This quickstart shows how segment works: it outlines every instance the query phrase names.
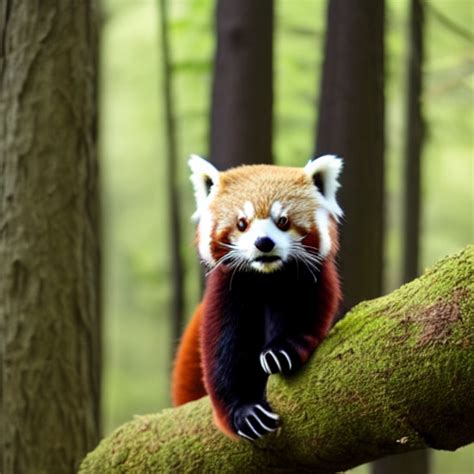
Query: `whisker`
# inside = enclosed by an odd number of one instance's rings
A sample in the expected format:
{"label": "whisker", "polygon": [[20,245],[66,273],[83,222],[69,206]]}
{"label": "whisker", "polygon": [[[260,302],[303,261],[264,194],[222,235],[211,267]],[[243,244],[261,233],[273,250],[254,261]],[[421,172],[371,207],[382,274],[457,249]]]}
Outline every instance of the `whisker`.
{"label": "whisker", "polygon": [[229,290],[230,292],[232,288],[232,284],[235,274],[246,266],[246,259],[241,257],[242,256],[238,256],[237,260],[237,264],[234,269],[233,273],[232,273],[229,285]]}
{"label": "whisker", "polygon": [[231,292],[232,288],[232,284],[234,276],[238,269],[238,266],[236,266],[231,276],[230,282],[229,285],[229,292]]}
{"label": "whisker", "polygon": [[316,284],[317,281],[317,278],[313,272],[310,265],[303,259],[302,260],[303,264],[306,266],[309,272],[312,276]]}
{"label": "whisker", "polygon": [[220,258],[218,259],[213,268],[212,268],[206,273],[206,277],[207,276],[215,270],[221,265],[225,263],[232,265],[233,263],[239,256],[236,250],[231,250]]}
{"label": "whisker", "polygon": [[309,253],[313,255],[318,256],[319,258],[323,258],[320,255],[319,250],[314,247],[308,245],[302,244],[298,244],[302,247]]}
{"label": "whisker", "polygon": [[322,260],[321,260],[310,255],[306,254],[305,257],[308,260],[318,265],[322,264]]}
{"label": "whisker", "polygon": [[314,270],[314,264],[308,260],[306,256],[303,252],[298,249],[298,250],[293,252],[293,256],[296,261],[300,260],[305,266],[309,272],[313,277],[314,280],[317,281],[316,277],[312,270]]}
{"label": "whisker", "polygon": [[298,270],[298,261],[301,261],[313,278],[316,283],[317,281],[317,273],[319,272],[320,268],[319,268],[323,260],[320,255],[319,255],[314,252],[317,250],[312,247],[307,246],[300,243],[294,242],[290,247],[290,254],[297,264],[297,272]]}
{"label": "whisker", "polygon": [[294,242],[296,243],[292,243],[291,248],[293,251],[297,251],[305,253],[309,259],[310,258],[316,260],[320,263],[322,263],[323,259],[323,258],[319,253],[318,249],[313,248],[315,247],[308,246],[300,243]]}
{"label": "whisker", "polygon": [[221,241],[217,241],[216,243],[223,247],[231,249],[237,249],[237,246],[235,244],[222,242]]}

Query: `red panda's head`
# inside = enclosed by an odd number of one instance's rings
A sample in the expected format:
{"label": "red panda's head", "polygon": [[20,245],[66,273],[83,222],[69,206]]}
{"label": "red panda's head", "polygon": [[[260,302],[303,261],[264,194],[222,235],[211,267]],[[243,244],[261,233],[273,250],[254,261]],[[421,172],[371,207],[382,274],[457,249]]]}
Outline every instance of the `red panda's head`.
{"label": "red panda's head", "polygon": [[337,250],[337,221],[343,214],[336,200],[336,191],[339,186],[338,179],[342,166],[342,160],[332,155],[326,155],[311,161],[303,168],[282,167],[267,165],[256,165],[242,166],[219,172],[211,163],[193,154],[188,162],[192,171],[191,179],[194,186],[197,208],[194,217],[198,220],[197,239],[200,256],[210,268],[222,263],[243,270],[269,273],[277,270],[293,259],[314,268],[324,259],[335,254]]}

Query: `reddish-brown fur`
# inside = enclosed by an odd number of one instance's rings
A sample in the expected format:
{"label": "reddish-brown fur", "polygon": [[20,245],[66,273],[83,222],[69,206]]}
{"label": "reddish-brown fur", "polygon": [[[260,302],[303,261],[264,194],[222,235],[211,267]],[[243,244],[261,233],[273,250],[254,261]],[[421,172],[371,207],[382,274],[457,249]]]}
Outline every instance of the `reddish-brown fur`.
{"label": "reddish-brown fur", "polygon": [[211,253],[216,262],[227,254],[229,250],[224,244],[230,244],[229,236],[230,230],[224,231],[217,233],[214,227],[213,238],[211,244]]}
{"label": "reddish-brown fur", "polygon": [[218,225],[217,232],[226,229],[235,230],[236,216],[238,210],[243,208],[244,203],[250,200],[254,206],[256,218],[267,218],[273,201],[279,200],[284,204],[291,204],[291,219],[294,224],[304,227],[308,225],[308,219],[312,220],[317,203],[314,192],[314,186],[311,179],[301,168],[279,167],[264,165],[251,165],[234,168],[220,173],[219,186],[216,194],[210,205],[210,211]]}
{"label": "reddish-brown fur", "polygon": [[215,385],[220,382],[217,380],[213,380],[212,376],[216,359],[215,355],[221,331],[220,320],[220,315],[218,311],[219,306],[215,303],[226,297],[222,293],[222,287],[219,275],[225,275],[229,273],[227,269],[221,268],[219,272],[214,272],[207,280],[206,290],[202,304],[206,311],[206,318],[203,318],[201,330],[200,352],[201,361],[203,366],[204,384],[207,392],[211,397],[213,404],[213,408],[214,420],[216,424],[224,433],[233,438],[238,438],[232,428],[231,423],[230,414],[226,408],[214,394]]}
{"label": "reddish-brown fur", "polygon": [[[276,199],[289,208],[289,218],[292,226],[291,231],[305,237],[302,243],[308,247],[319,249],[321,239],[314,217],[315,208],[319,204],[314,196],[313,181],[303,171],[291,168],[279,168],[260,165],[232,169],[220,174],[218,192],[210,206],[210,211],[214,218],[210,250],[215,262],[224,257],[229,250],[223,245],[231,242],[232,232],[236,232],[237,213],[249,199],[255,210],[255,218],[268,218],[271,206]],[[219,385],[228,375],[228,360],[223,364],[226,368],[224,378],[216,365],[217,356],[222,347],[228,348],[227,342],[219,349],[223,327],[221,323],[223,308],[229,307],[228,291],[232,281],[232,271],[223,265],[212,271],[207,280],[204,299],[197,309],[184,334],[177,352],[172,381],[173,404],[180,405],[209,394],[212,402],[215,421],[219,428],[230,437],[236,438],[229,401],[219,395]],[[307,326],[302,333],[288,335],[288,343],[298,354],[303,365],[328,332],[341,300],[338,275],[334,259],[338,249],[337,222],[330,216],[329,229],[331,249],[319,269],[315,289],[305,293],[310,295],[312,303]],[[302,295],[299,314],[305,314],[306,297]],[[231,326],[231,341],[236,332],[231,324],[227,321],[226,331]],[[248,352],[247,346],[241,352]]]}
{"label": "reddish-brown fur", "polygon": [[[212,314],[212,301],[222,297],[218,279],[209,278],[204,300],[197,308],[180,342],[175,361],[172,379],[172,396],[173,404],[177,406],[200,398],[213,391],[209,376],[204,379],[204,373],[212,373],[212,367],[208,367],[208,370],[203,370],[202,360],[213,361],[220,330],[219,323],[219,315]],[[213,403],[214,418],[218,427],[230,437],[236,437],[230,426],[230,421],[225,408],[218,403]],[[203,318],[204,308],[211,309],[210,313],[207,318]]]}
{"label": "reddish-brown fur", "polygon": [[[225,405],[215,396],[214,387],[220,382],[212,379],[213,366],[221,329],[219,324],[220,318],[216,312],[218,308],[214,303],[225,297],[222,293],[222,275],[226,274],[224,268],[221,272],[214,272],[215,277],[209,279],[204,300],[196,311],[184,335],[177,354],[173,377],[173,401],[175,405],[180,405],[189,401],[195,400],[207,394],[211,395],[215,422],[222,431],[232,438],[238,438],[233,430],[229,412]],[[312,333],[303,336],[299,342],[294,345],[304,364],[308,359],[314,350],[321,342],[328,332],[341,300],[338,272],[332,258],[325,261],[320,276],[320,285],[314,297],[318,300],[318,311],[319,317]],[[315,241],[308,236],[308,245]],[[205,311],[207,318],[202,318]],[[203,360],[207,362],[203,368]]]}
{"label": "reddish-brown fur", "polygon": [[181,339],[177,352],[175,360],[172,378],[172,399],[175,406],[181,405],[190,401],[198,399],[206,395],[206,390],[204,386],[200,353],[200,333],[202,324],[203,306],[201,303],[197,308]]}

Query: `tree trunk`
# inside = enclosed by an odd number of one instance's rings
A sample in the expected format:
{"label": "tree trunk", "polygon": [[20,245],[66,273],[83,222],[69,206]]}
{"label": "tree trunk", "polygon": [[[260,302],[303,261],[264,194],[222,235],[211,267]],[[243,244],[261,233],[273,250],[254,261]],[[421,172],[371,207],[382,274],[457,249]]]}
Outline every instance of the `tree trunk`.
{"label": "tree trunk", "polygon": [[345,307],[349,308],[360,301],[377,296],[381,293],[382,287],[384,206],[384,2],[379,0],[361,0],[357,2],[348,2],[344,0],[331,0],[329,4],[324,67],[323,72],[316,152],[317,156],[328,153],[342,156],[344,160],[344,169],[339,199],[345,214],[341,231],[340,269],[342,278]]}
{"label": "tree trunk", "polygon": [[[424,124],[421,105],[422,95],[423,36],[423,6],[421,0],[411,0],[410,7],[409,34],[409,50],[407,82],[407,97],[405,142],[404,178],[405,188],[403,242],[403,280],[407,282],[418,276],[419,260],[420,226],[420,187],[421,155],[424,132]],[[377,474],[427,474],[429,470],[429,451],[421,450],[399,456],[383,458],[374,463],[372,473]]]}
{"label": "tree trunk", "polygon": [[99,436],[100,360],[98,206],[96,144],[96,67],[97,41],[96,14],[92,1],[71,2],[16,0],[0,0],[0,176],[0,309],[2,390],[0,411],[2,463],[0,469],[4,474],[74,472],[84,454],[94,446]]}
{"label": "tree trunk", "polygon": [[424,134],[424,123],[421,104],[423,87],[422,82],[422,72],[424,52],[423,43],[423,29],[424,17],[422,0],[411,0],[410,7],[409,32],[409,53],[407,69],[407,100],[406,115],[404,175],[405,189],[404,216],[404,270],[403,277],[404,281],[409,281],[418,276],[419,260],[420,226],[420,204],[421,158]]}
{"label": "tree trunk", "polygon": [[217,49],[215,61],[212,100],[211,123],[211,160],[218,168],[223,169],[242,164],[261,163],[272,163],[272,111],[273,91],[272,80],[273,56],[272,52],[273,34],[273,0],[241,0],[237,2],[233,0],[218,0],[216,16],[217,28]]}
{"label": "tree trunk", "polygon": [[213,425],[209,397],[158,414],[140,417],[120,427],[87,456],[81,466],[81,473],[158,472],[229,472],[261,473],[296,472],[329,473],[348,469],[385,455],[405,452],[429,446],[438,449],[453,450],[474,441],[474,399],[471,394],[474,383],[474,245],[440,262],[421,277],[387,296],[360,304],[336,325],[300,374],[290,378],[270,376],[268,394],[271,405],[282,416],[283,424],[280,431],[255,443],[230,440]]}
{"label": "tree trunk", "polygon": [[173,82],[171,62],[171,50],[169,42],[168,19],[168,0],[159,0],[160,31],[161,35],[162,79],[162,93],[164,105],[164,116],[166,139],[167,189],[168,199],[170,260],[172,279],[172,305],[170,314],[171,318],[171,360],[173,359],[177,345],[183,329],[184,295],[184,266],[181,252],[180,199],[177,186],[177,165],[178,161],[177,150],[176,125],[174,114]]}

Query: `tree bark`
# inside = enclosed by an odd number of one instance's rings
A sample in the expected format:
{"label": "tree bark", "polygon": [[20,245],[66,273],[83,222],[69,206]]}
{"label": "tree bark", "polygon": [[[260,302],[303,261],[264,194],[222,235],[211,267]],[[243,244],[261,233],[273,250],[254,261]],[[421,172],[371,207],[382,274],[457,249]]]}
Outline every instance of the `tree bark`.
{"label": "tree bark", "polygon": [[[405,190],[404,197],[403,254],[403,281],[407,282],[418,276],[420,248],[420,215],[421,159],[424,131],[424,124],[421,105],[423,88],[422,74],[423,60],[423,5],[421,0],[411,0],[410,4],[409,25],[409,36],[407,73],[407,88],[404,175]],[[429,472],[429,453],[426,449],[400,456],[390,457],[378,460],[374,465],[372,470],[373,474],[397,474],[401,472],[405,474],[425,474]]]}
{"label": "tree bark", "polygon": [[2,429],[0,470],[3,474],[74,472],[84,454],[96,444],[99,436],[100,360],[98,205],[96,143],[96,67],[97,41],[96,12],[92,1],[71,2],[16,0],[0,0],[0,219],[0,287],[1,391],[0,422]]}
{"label": "tree bark", "polygon": [[329,473],[348,469],[385,455],[406,452],[429,446],[438,449],[453,450],[474,441],[474,399],[471,394],[474,383],[474,246],[469,246],[458,254],[444,259],[418,279],[383,297],[359,304],[335,326],[303,370],[293,378],[271,377],[268,389],[269,402],[282,417],[283,425],[279,431],[255,443],[231,440],[219,432],[213,423],[208,397],[156,415],[141,416],[119,428],[86,457],[81,466],[81,473],[109,472],[296,472]]}
{"label": "tree bark", "polygon": [[421,104],[423,88],[422,81],[423,75],[422,70],[424,53],[423,42],[423,30],[424,16],[422,0],[411,0],[410,5],[408,59],[407,72],[407,98],[406,115],[404,175],[405,189],[404,216],[404,238],[403,246],[404,250],[403,275],[404,281],[408,281],[418,276],[420,232],[420,216],[421,158],[424,134],[424,123]]}
{"label": "tree bark", "polygon": [[273,0],[241,0],[237,2],[233,0],[218,0],[216,13],[217,33],[217,48],[215,60],[212,96],[210,158],[218,168],[223,169],[242,164],[272,163],[272,146],[273,58],[272,48],[273,40]]}
{"label": "tree bark", "polygon": [[168,18],[168,0],[159,0],[159,8],[161,43],[162,71],[162,93],[164,105],[164,118],[166,139],[167,190],[168,198],[169,232],[170,266],[171,266],[172,284],[171,329],[171,360],[173,359],[177,345],[182,334],[184,315],[184,266],[181,249],[180,200],[177,183],[177,166],[178,162],[177,149],[176,124],[174,113],[173,78],[171,63],[171,49],[169,41]]}
{"label": "tree bark", "polygon": [[[407,282],[418,276],[419,272],[420,218],[421,201],[420,197],[421,177],[421,157],[424,134],[424,122],[422,114],[422,98],[423,35],[424,12],[422,0],[411,0],[410,4],[409,25],[409,36],[407,74],[407,91],[404,174],[404,214],[403,237],[403,281]],[[375,462],[372,470],[373,474],[425,474],[429,472],[429,450],[421,450],[400,456],[388,457]]]}
{"label": "tree bark", "polygon": [[382,290],[384,205],[384,2],[379,0],[361,0],[357,2],[348,2],[344,0],[330,0],[328,10],[328,22],[321,91],[320,110],[317,135],[316,155],[337,154],[344,158],[344,162],[339,199],[345,214],[341,231],[341,248],[339,256],[345,306],[349,308],[360,301],[378,296]]}

